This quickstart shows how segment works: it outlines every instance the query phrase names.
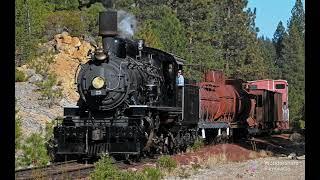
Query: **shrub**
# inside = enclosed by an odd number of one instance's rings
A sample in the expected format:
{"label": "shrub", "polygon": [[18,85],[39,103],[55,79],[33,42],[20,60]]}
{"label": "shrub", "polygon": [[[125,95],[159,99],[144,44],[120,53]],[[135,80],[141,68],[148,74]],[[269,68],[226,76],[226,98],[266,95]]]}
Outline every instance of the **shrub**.
{"label": "shrub", "polygon": [[195,151],[200,149],[200,148],[204,147],[204,143],[203,140],[199,139],[197,139],[192,146],[191,149]]}
{"label": "shrub", "polygon": [[49,101],[49,106],[53,105],[57,99],[58,99],[62,97],[62,90],[59,88],[55,88],[53,87],[57,84],[57,80],[55,75],[51,74],[50,73],[48,77],[45,81],[38,83],[37,84],[40,89],[39,91],[41,92],[43,100],[44,99],[50,100]]}
{"label": "shrub", "polygon": [[52,122],[48,122],[46,123],[45,132],[45,140],[48,141],[53,137],[53,131],[55,123],[55,120],[50,121]]}
{"label": "shrub", "polygon": [[49,161],[49,157],[47,154],[47,150],[45,146],[45,138],[40,135],[42,134],[38,133],[34,133],[26,139],[24,144],[22,145],[22,149],[23,155],[21,159],[22,166],[23,165],[29,166],[30,164],[37,166],[42,165],[46,165]]}
{"label": "shrub", "polygon": [[17,69],[15,69],[15,82],[23,82],[27,81],[28,78],[27,77],[24,72]]}
{"label": "shrub", "polygon": [[43,76],[48,76],[48,72],[50,72],[50,64],[53,63],[54,58],[54,54],[49,52],[47,53],[39,54],[39,55],[28,62],[28,65],[33,69],[35,69],[36,73],[41,74]]}
{"label": "shrub", "polygon": [[16,150],[15,148],[16,152],[20,147],[22,131],[21,126],[21,120],[20,116],[17,115],[18,111],[16,108],[15,113],[15,146]]}
{"label": "shrub", "polygon": [[[122,171],[120,174],[120,179],[123,180],[149,180],[149,178],[147,178],[140,172],[126,171]],[[152,178],[151,180],[153,180]]]}
{"label": "shrub", "polygon": [[177,167],[177,162],[169,156],[161,156],[158,160],[157,165],[161,168],[167,169],[170,172]]}
{"label": "shrub", "polygon": [[16,108],[15,113],[15,166],[17,167],[21,165],[21,158],[19,154],[18,155],[18,151],[20,154],[22,136],[21,121],[21,117],[17,115],[18,111]]}
{"label": "shrub", "polygon": [[119,169],[114,165],[113,165],[111,157],[107,156],[109,155],[103,155],[99,161],[95,163],[95,169],[90,175],[90,179],[99,180],[113,179],[120,180],[147,180],[143,173],[138,172],[126,171],[122,171]]}
{"label": "shrub", "polygon": [[46,35],[49,39],[53,38],[54,35],[63,31],[67,29],[69,33],[73,36],[80,36],[86,33],[86,24],[82,21],[83,18],[80,11],[74,11],[76,10],[71,11],[67,11],[63,10],[64,11],[57,11],[51,14],[47,17],[47,22],[45,25],[46,29]]}
{"label": "shrub", "polygon": [[146,169],[145,167],[143,171],[142,171],[146,179],[155,180],[160,180],[163,176],[163,175],[160,170],[161,169],[150,167],[146,167]]}
{"label": "shrub", "polygon": [[96,179],[100,180],[105,179],[120,179],[121,175],[119,169],[112,164],[112,159],[108,156],[102,156],[100,160],[99,161],[95,163],[95,170],[90,174],[90,178],[92,179]]}

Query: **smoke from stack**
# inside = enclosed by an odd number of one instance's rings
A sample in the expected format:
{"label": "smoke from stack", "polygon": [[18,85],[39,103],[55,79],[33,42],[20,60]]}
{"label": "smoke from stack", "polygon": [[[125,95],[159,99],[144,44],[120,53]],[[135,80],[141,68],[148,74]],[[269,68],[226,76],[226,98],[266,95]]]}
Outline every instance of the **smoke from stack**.
{"label": "smoke from stack", "polygon": [[118,27],[119,35],[124,38],[128,38],[131,39],[136,31],[137,27],[137,21],[134,15],[131,14],[122,10],[118,10],[120,11],[117,11]]}
{"label": "smoke from stack", "polygon": [[[117,19],[118,25],[117,23],[119,36],[123,38],[127,38],[132,39],[133,36],[137,29],[137,21],[134,15],[122,10],[118,10],[117,13]],[[79,0],[80,8],[84,6],[89,7],[93,4],[99,2],[103,4],[106,9],[112,8],[113,6],[113,0]],[[104,23],[109,23],[107,22],[101,22]]]}

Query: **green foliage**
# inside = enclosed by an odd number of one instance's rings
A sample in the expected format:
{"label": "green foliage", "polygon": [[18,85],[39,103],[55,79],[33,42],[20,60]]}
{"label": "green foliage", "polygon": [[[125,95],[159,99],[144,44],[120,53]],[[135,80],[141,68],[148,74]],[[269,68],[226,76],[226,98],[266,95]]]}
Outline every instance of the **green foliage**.
{"label": "green foliage", "polygon": [[177,167],[177,162],[173,159],[172,158],[172,157],[165,155],[166,156],[162,156],[158,159],[157,164],[157,166],[161,168],[166,169],[170,172]]}
{"label": "green foliage", "polygon": [[160,169],[152,167],[146,167],[142,172],[146,179],[151,180],[160,180],[163,176],[163,175],[160,170]]}
{"label": "green foliage", "polygon": [[21,158],[19,153],[21,153],[22,139],[23,141],[22,132],[21,121],[21,117],[17,114],[19,111],[16,107],[16,103],[17,99],[15,99],[15,166],[17,167],[21,165]]}
{"label": "green foliage", "polygon": [[47,0],[48,3],[52,4],[55,10],[55,11],[64,10],[73,10],[77,9],[79,5],[79,1],[77,0]]}
{"label": "green foliage", "polygon": [[274,59],[275,59],[275,66],[277,69],[278,74],[277,78],[282,78],[282,70],[284,67],[284,59],[283,55],[284,45],[284,39],[287,38],[287,32],[286,32],[284,27],[281,21],[280,21],[274,34],[273,41],[272,39],[275,48],[276,56]]}
{"label": "green foliage", "polygon": [[21,122],[21,118],[18,114],[17,116],[18,111],[19,110],[15,109],[15,151],[16,153],[19,148],[20,150],[21,144],[22,135]]}
{"label": "green foliage", "polygon": [[[179,20],[172,11],[171,9],[166,6],[152,6],[154,11],[149,14],[152,18],[145,21],[143,27],[142,25],[143,30],[148,30],[146,31],[142,31],[140,30],[137,35],[138,38],[143,38],[149,37],[146,42],[156,46],[161,49],[165,51],[173,53],[179,55],[183,55],[185,52],[186,44],[187,40],[185,36],[185,32],[183,27]],[[161,40],[161,42],[158,41]]]}
{"label": "green foliage", "polygon": [[137,38],[144,39],[146,45],[150,47],[153,47],[159,49],[164,49],[164,46],[160,40],[160,38],[156,33],[152,27],[152,22],[150,21],[146,21],[142,26],[139,31],[136,35]]}
{"label": "green foliage", "polygon": [[114,165],[113,164],[112,160],[109,156],[105,155],[101,157],[101,159],[97,162],[95,164],[95,169],[90,175],[90,179],[99,180],[108,180],[106,179],[115,180],[146,180],[146,178],[142,173],[136,172],[126,171],[122,171],[119,169]]}
{"label": "green foliage", "polygon": [[292,16],[291,17],[288,23],[289,30],[293,25],[297,26],[297,32],[298,30],[300,36],[304,37],[305,27],[305,14],[303,5],[301,0],[296,0],[295,4],[292,10],[291,11]]}
{"label": "green foliage", "polygon": [[46,28],[46,35],[51,38],[58,32],[62,32],[63,29],[67,29],[69,33],[73,36],[81,36],[85,34],[86,32],[86,25],[84,22],[82,13],[79,11],[68,11],[65,10],[61,11],[57,11],[49,15],[45,24],[44,24]]}
{"label": "green foliage", "polygon": [[27,81],[28,78],[27,77],[24,72],[17,69],[15,69],[15,82],[23,82]]}
{"label": "green foliage", "polygon": [[[257,47],[258,45],[255,28],[254,26],[255,12],[251,12],[251,10],[243,11],[246,5],[246,1],[222,1],[218,4],[217,2],[218,8],[221,12],[221,14],[216,14],[215,19],[216,24],[214,28],[214,33],[217,38],[222,44],[218,47],[221,51],[221,56],[224,61],[224,71],[228,77],[229,76],[236,78],[240,78],[246,80],[251,80],[255,79],[266,78],[266,66],[263,58],[261,53]],[[224,8],[227,11],[223,11]]]}
{"label": "green foliage", "polygon": [[98,24],[99,12],[105,11],[106,10],[102,4],[100,3],[94,3],[96,4],[92,4],[89,8],[84,8],[81,13],[84,20],[84,22],[86,25],[86,29],[90,34],[94,36],[98,36]]}
{"label": "green foliage", "polygon": [[21,159],[22,166],[23,165],[28,166],[32,164],[32,165],[36,166],[45,165],[49,162],[50,159],[48,155],[47,154],[47,150],[45,146],[45,138],[39,133],[33,133],[27,138],[22,146],[23,155]]}
{"label": "green foliage", "polygon": [[56,75],[52,74],[49,74],[46,80],[45,80],[41,82],[37,83],[37,86],[41,89],[39,90],[42,95],[42,98],[49,100],[50,100],[49,106],[53,105],[57,99],[61,98],[62,96],[62,90],[58,87],[56,86],[57,82],[57,80]]}
{"label": "green foliage", "polygon": [[52,122],[47,122],[45,128],[45,140],[48,141],[53,137],[53,132],[55,124],[55,120],[50,121]]}
{"label": "green foliage", "polygon": [[292,10],[292,15],[288,23],[288,30],[284,33],[280,23],[275,33],[275,38],[274,44],[277,49],[278,47],[277,55],[278,66],[281,78],[287,80],[289,85],[289,98],[290,120],[290,125],[294,128],[301,128],[301,122],[305,122],[304,103],[304,94],[305,90],[304,83],[305,64],[304,35],[304,10],[302,5],[301,0],[296,0],[296,3]]}
{"label": "green foliage", "polygon": [[50,71],[50,64],[53,63],[54,57],[54,55],[49,52],[45,53],[39,54],[37,55],[39,56],[29,61],[28,64],[31,68],[35,69],[36,73],[41,74],[43,76],[48,76],[48,75]]}
{"label": "green foliage", "polygon": [[47,16],[51,14],[53,9],[52,5],[51,5],[43,0],[16,0],[15,3],[16,11],[15,15],[16,31],[15,42],[16,56],[15,61],[18,66],[25,63],[31,59],[35,57],[36,53],[37,44],[39,43],[42,38],[45,26],[44,25],[46,21]]}
{"label": "green foliage", "polygon": [[197,139],[196,140],[192,146],[191,148],[195,151],[200,149],[200,148],[204,147],[204,143],[202,139],[199,138]]}
{"label": "green foliage", "polygon": [[279,66],[277,66],[276,61],[276,50],[274,46],[272,41],[269,39],[259,38],[258,43],[259,43],[258,47],[260,48],[261,54],[267,66],[267,75],[269,78],[276,79],[280,77],[280,75]]}
{"label": "green foliage", "polygon": [[95,170],[90,174],[90,178],[93,179],[101,180],[104,179],[120,179],[121,175],[121,174],[118,168],[113,165],[112,159],[108,156],[102,156],[100,160],[99,161],[95,163]]}

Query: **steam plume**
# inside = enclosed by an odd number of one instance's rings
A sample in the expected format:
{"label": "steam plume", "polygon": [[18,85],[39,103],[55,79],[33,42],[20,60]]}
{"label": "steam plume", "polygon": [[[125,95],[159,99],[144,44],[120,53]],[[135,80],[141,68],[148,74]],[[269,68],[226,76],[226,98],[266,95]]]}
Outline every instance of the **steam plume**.
{"label": "steam plume", "polygon": [[118,15],[118,28],[120,35],[121,36],[125,38],[132,38],[137,28],[137,21],[135,17],[131,14],[122,10],[118,10],[120,11],[117,11]]}

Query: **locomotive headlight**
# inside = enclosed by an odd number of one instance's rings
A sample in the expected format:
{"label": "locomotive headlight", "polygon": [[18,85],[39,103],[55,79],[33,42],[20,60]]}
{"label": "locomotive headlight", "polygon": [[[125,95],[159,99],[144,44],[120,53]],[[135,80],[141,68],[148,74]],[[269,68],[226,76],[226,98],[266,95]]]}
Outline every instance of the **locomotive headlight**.
{"label": "locomotive headlight", "polygon": [[101,77],[95,77],[92,82],[93,87],[97,89],[99,89],[103,87],[105,83],[105,80]]}

